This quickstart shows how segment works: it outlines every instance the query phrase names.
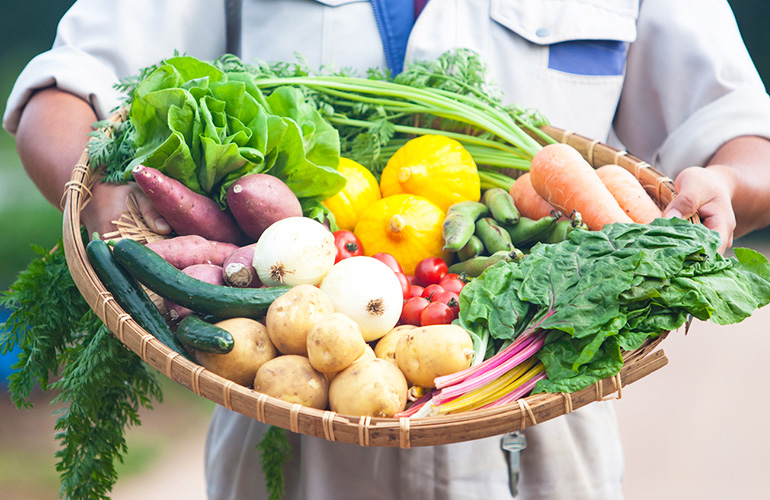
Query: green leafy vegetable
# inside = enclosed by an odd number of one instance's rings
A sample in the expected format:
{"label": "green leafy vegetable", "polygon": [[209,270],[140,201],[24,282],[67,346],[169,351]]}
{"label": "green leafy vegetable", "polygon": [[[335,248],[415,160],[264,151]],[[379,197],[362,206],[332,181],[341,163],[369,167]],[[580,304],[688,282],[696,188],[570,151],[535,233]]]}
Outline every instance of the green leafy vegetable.
{"label": "green leafy vegetable", "polygon": [[109,120],[102,120],[93,125],[94,131],[88,134],[91,138],[88,143],[89,153],[89,164],[100,168],[102,173],[101,181],[111,183],[126,183],[124,173],[135,153],[135,130],[131,121],[116,122]]}
{"label": "green leafy vegetable", "polygon": [[265,94],[286,85],[299,88],[305,96],[339,132],[341,154],[366,166],[376,174],[380,172],[391,155],[412,136],[433,133],[440,133],[457,139],[478,159],[483,171],[489,168],[512,168],[527,169],[532,155],[541,147],[528,133],[534,134],[547,142],[553,141],[536,128],[548,122],[537,111],[502,105],[500,93],[487,78],[487,69],[478,54],[465,48],[445,52],[437,60],[409,61],[406,70],[391,80],[377,68],[370,69],[366,77],[358,77],[350,69],[335,72],[325,68],[313,72],[301,61],[295,64],[283,62],[246,64],[231,55],[221,58],[213,63],[226,71],[243,71],[253,75],[256,84]]}
{"label": "green leafy vegetable", "polygon": [[133,89],[129,118],[135,129],[135,155],[126,169],[127,174],[133,166],[141,163],[157,169],[178,180],[197,192],[207,194],[226,207],[226,190],[238,177],[253,173],[269,173],[281,179],[305,202],[320,201],[333,195],[344,186],[344,177],[335,170],[339,161],[339,138],[337,132],[304,97],[296,88],[281,88],[267,97],[256,87],[250,74],[238,71],[224,72],[213,65],[188,56],[177,56],[166,60],[142,78]]}
{"label": "green leafy vegetable", "polygon": [[645,340],[682,326],[689,316],[722,324],[739,322],[770,301],[770,265],[763,255],[748,249],[736,249],[736,257],[728,259],[717,253],[719,236],[703,226],[676,219],[659,219],[649,225],[612,224],[599,231],[574,230],[567,241],[553,245],[537,244],[528,256],[519,262],[497,264],[467,285],[461,294],[461,323],[472,332],[477,353],[489,353],[489,344],[498,346],[511,341],[523,332],[538,329],[549,333],[538,357],[546,366],[547,379],[539,381],[534,392],[573,392],[619,372],[622,366],[622,350],[636,350]]}
{"label": "green leafy vegetable", "polygon": [[290,457],[291,451],[291,447],[284,429],[270,425],[257,446],[261,454],[262,466],[262,470],[265,476],[265,481],[267,489],[269,493],[269,500],[280,500],[284,494],[284,482],[283,467]]}
{"label": "green leafy vegetable", "polygon": [[0,303],[13,311],[0,332],[0,353],[7,354],[17,346],[21,352],[8,381],[11,397],[18,408],[31,408],[30,393],[37,384],[42,389],[59,391],[54,401],[64,403],[66,407],[58,413],[56,428],[61,447],[56,453],[58,460],[56,467],[61,476],[61,497],[69,499],[107,499],[117,477],[114,464],[126,454],[124,432],[128,425],[141,425],[138,412],[141,407],[150,408],[152,400],[161,401],[162,394],[153,373],[149,371],[139,358],[120,343],[94,314],[80,294],[71,278],[61,243],[51,252],[35,246],[38,257],[20,274],[10,290],[3,293]]}

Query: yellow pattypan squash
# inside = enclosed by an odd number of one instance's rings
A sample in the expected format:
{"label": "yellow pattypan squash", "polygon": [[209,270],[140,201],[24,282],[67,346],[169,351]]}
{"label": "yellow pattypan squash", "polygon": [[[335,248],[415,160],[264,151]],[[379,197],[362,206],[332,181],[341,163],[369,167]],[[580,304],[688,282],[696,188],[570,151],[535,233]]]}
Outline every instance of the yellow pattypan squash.
{"label": "yellow pattypan squash", "polygon": [[467,200],[479,201],[480,197],[480,183],[477,167],[469,152],[456,140],[440,135],[424,135],[408,141],[391,157],[381,175],[380,186],[383,197],[401,193],[420,195],[434,202],[445,212],[453,204]]}
{"label": "yellow pattypan squash", "polygon": [[446,214],[434,203],[424,197],[408,194],[399,194],[385,197],[368,207],[361,215],[354,231],[361,242],[366,254],[370,256],[380,252],[387,252],[394,256],[402,266],[406,274],[414,274],[416,263],[427,257],[441,257],[447,260],[450,256],[443,251],[444,243],[442,233],[442,227]]}
{"label": "yellow pattypan squash", "polygon": [[381,198],[379,186],[375,177],[369,170],[362,165],[352,160],[345,158],[340,158],[338,170],[346,179],[345,187],[335,195],[323,201],[322,204],[331,211],[339,228],[353,231],[355,227],[360,214],[370,205]]}

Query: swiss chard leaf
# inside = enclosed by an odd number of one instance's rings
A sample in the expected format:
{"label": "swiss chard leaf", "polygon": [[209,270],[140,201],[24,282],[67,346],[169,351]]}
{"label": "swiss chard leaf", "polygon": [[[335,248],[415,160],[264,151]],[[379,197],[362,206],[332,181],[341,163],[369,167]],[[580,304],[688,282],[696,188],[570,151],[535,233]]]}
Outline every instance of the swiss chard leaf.
{"label": "swiss chard leaf", "polygon": [[[465,287],[462,293],[460,322],[481,340],[486,336],[509,338],[529,329],[550,330],[546,344],[538,355],[545,366],[548,378],[538,383],[535,391],[574,391],[616,373],[622,366],[621,350],[636,349],[647,339],[680,327],[690,316],[724,325],[741,321],[770,301],[770,265],[764,256],[748,249],[736,249],[736,257],[727,259],[717,253],[719,236],[704,226],[677,219],[659,219],[649,225],[629,224],[610,224],[600,231],[573,230],[568,240],[554,245],[537,244],[522,261],[495,265]],[[518,311],[531,311],[526,317]]]}

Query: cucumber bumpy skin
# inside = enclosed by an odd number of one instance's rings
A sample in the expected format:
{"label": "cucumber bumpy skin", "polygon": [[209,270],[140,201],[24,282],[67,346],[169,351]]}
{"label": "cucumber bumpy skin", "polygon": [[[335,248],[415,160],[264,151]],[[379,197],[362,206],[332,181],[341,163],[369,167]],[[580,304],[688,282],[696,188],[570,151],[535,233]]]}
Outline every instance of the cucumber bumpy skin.
{"label": "cucumber bumpy skin", "polygon": [[186,350],[174,335],[169,326],[150,298],[133,277],[120,265],[116,261],[106,242],[95,238],[86,245],[86,252],[89,262],[106,289],[111,293],[117,304],[123,308],[139,325],[169,348],[189,358]]}
{"label": "cucumber bumpy skin", "polygon": [[148,288],[167,300],[201,314],[208,314],[222,318],[241,317],[258,318],[263,316],[274,300],[288,291],[291,287],[239,288],[209,284],[191,277],[174,267],[152,250],[134,240],[124,239],[116,243],[113,250],[114,257],[127,271]]}
{"label": "cucumber bumpy skin", "polygon": [[233,350],[234,344],[234,340],[230,332],[206,321],[191,313],[183,319],[177,327],[176,334],[178,339],[187,346],[195,350],[217,354],[226,354]]}

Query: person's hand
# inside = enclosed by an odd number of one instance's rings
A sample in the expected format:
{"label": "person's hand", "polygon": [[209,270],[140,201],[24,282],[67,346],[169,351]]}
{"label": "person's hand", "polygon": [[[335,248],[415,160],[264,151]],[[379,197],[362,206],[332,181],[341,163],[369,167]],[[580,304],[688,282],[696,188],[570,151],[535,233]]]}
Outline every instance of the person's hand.
{"label": "person's hand", "polygon": [[111,232],[117,229],[113,221],[118,220],[122,212],[127,209],[127,201],[130,196],[134,196],[138,208],[147,226],[157,234],[168,234],[172,231],[169,225],[135,183],[130,183],[123,185],[97,183],[92,190],[92,197],[81,213],[81,218],[90,235],[96,232],[100,235]]}
{"label": "person's hand", "polygon": [[682,171],[675,180],[675,188],[678,194],[663,212],[665,217],[676,217],[687,219],[698,213],[703,224],[707,227],[719,233],[721,238],[720,253],[724,253],[732,244],[736,225],[736,219],[732,203],[733,181],[730,169],[719,165],[711,165],[707,167],[690,167]]}

